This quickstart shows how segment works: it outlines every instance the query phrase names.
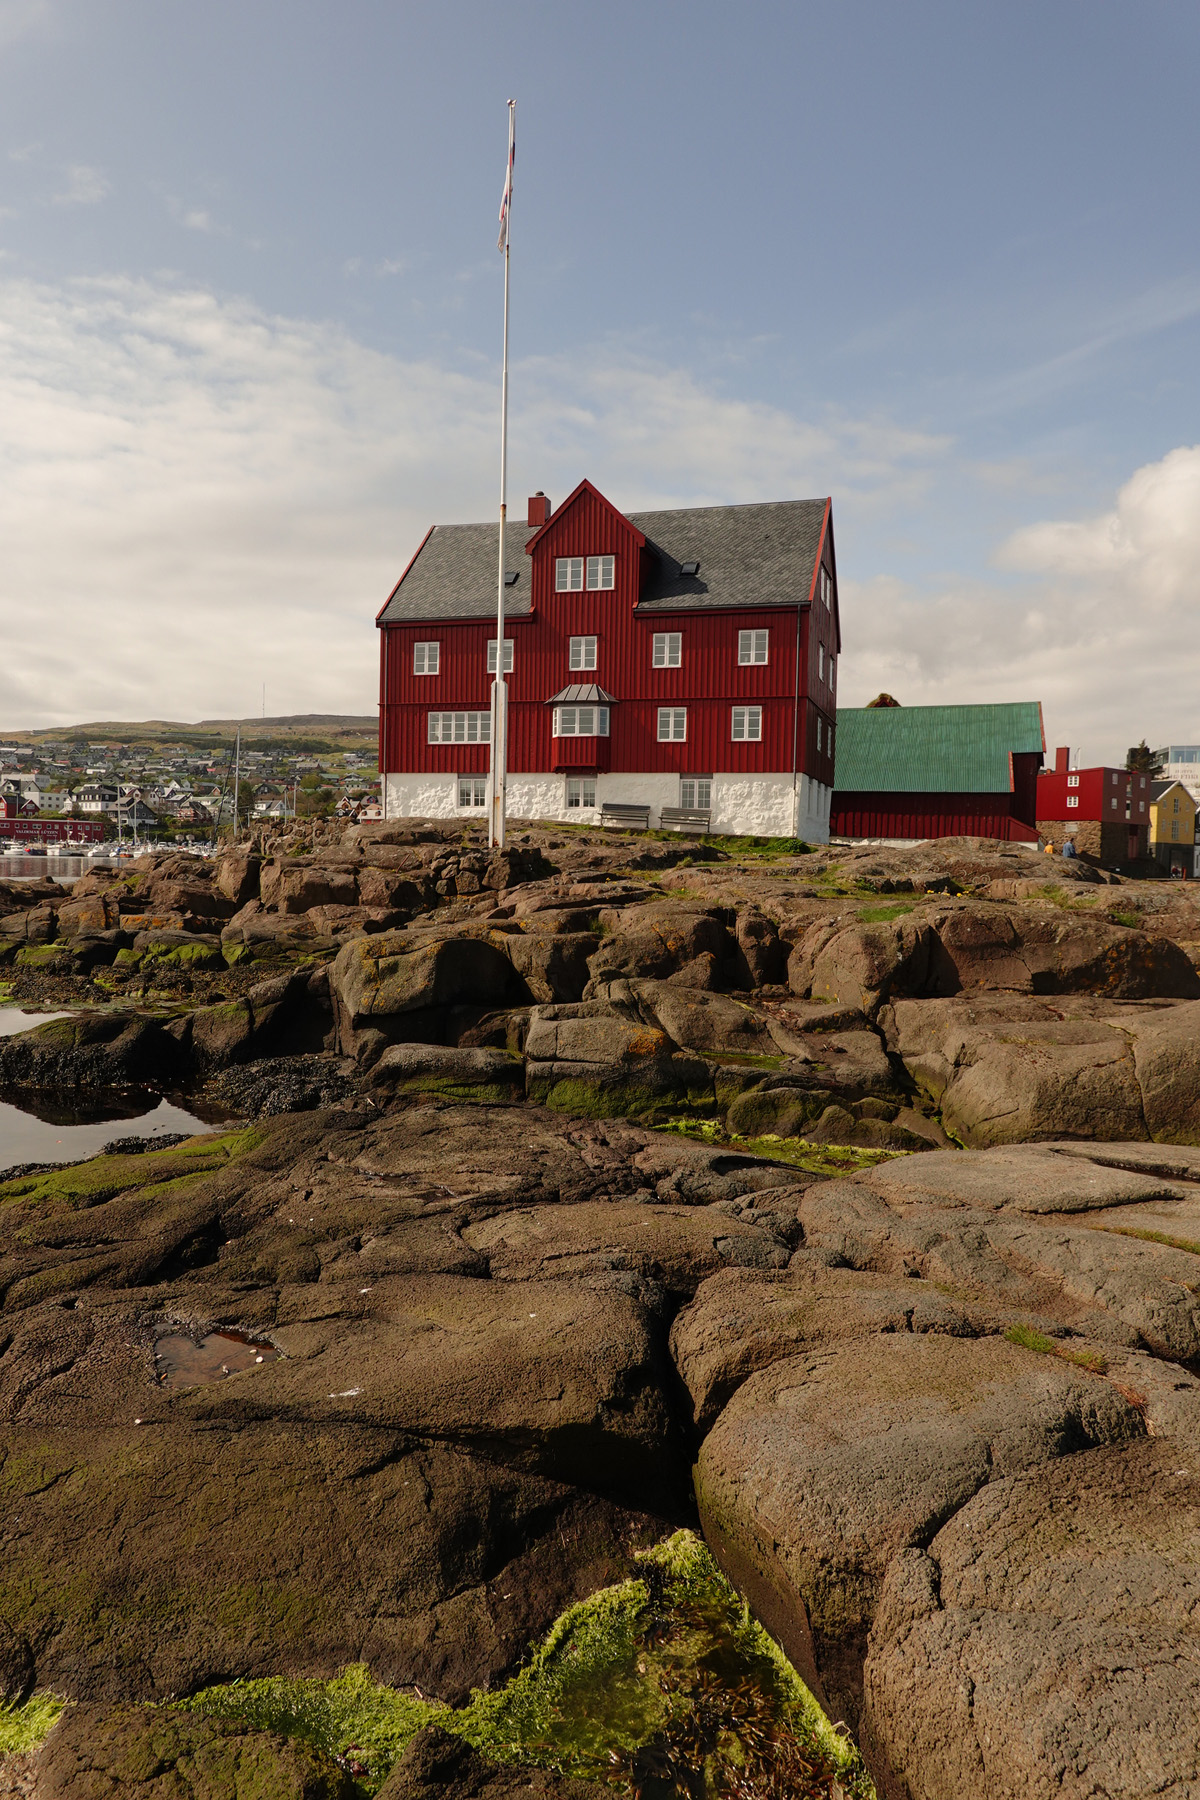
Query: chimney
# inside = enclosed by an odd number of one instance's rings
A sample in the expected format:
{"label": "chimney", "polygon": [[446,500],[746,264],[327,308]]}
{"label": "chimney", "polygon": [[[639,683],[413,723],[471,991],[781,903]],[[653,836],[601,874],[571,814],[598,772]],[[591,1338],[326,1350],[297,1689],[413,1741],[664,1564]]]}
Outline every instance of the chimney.
{"label": "chimney", "polygon": [[528,502],[528,509],[527,522],[530,527],[540,527],[548,521],[551,513],[551,502],[540,489]]}
{"label": "chimney", "polygon": [[1059,747],[1056,749],[1055,768],[1055,774],[1064,774],[1069,771],[1070,763],[1070,747]]}

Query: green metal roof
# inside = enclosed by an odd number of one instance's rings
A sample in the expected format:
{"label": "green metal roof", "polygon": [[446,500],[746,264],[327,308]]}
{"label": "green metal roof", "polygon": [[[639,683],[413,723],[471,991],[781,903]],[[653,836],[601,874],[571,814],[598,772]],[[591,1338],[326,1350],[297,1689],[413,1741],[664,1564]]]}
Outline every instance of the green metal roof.
{"label": "green metal roof", "polygon": [[837,709],[835,788],[839,792],[940,793],[1006,793],[1011,791],[1010,753],[1045,752],[1040,702],[998,704]]}

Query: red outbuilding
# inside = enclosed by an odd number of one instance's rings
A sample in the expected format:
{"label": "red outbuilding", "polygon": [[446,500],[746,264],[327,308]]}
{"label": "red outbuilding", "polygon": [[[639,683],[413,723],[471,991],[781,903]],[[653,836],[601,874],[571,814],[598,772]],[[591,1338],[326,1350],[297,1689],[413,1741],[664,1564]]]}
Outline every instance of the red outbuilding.
{"label": "red outbuilding", "polygon": [[[705,816],[712,832],[796,836],[826,842],[833,772],[839,622],[831,505],[828,499],[622,514],[586,479],[555,512],[541,493],[530,500],[526,526],[509,529],[515,553],[506,575],[504,667],[509,685],[508,812],[513,818],[595,821],[607,806],[644,809],[652,826],[676,808]],[[489,691],[496,660],[497,526],[432,527],[381,612],[380,768],[387,817],[480,815],[485,807],[490,728]]]}
{"label": "red outbuilding", "polygon": [[1068,836],[1074,840],[1077,853],[1108,867],[1118,867],[1147,857],[1152,776],[1107,766],[1071,769],[1069,747],[1057,748],[1054,769],[1040,773],[1037,784],[1037,821],[1040,834],[1057,849]]}

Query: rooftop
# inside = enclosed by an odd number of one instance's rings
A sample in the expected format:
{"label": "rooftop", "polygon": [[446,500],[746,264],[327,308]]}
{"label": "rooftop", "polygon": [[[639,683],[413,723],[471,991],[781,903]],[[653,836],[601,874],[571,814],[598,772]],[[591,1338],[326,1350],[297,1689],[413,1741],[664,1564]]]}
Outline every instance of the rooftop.
{"label": "rooftop", "polygon": [[912,793],[1008,793],[1013,789],[1010,754],[1045,753],[1040,702],[1024,702],[936,707],[838,708],[835,785],[837,792]]}
{"label": "rooftop", "polygon": [[[650,577],[639,601],[638,612],[671,612],[683,609],[789,605],[807,602],[828,503],[825,498],[632,513],[625,516],[645,537],[652,560]],[[379,624],[447,619],[494,618],[497,608],[497,523],[434,526],[379,615]],[[530,565],[525,561],[514,584],[505,588],[505,617],[529,617],[531,610]],[[524,547],[539,528],[510,525],[506,544]],[[696,575],[683,574],[683,564],[698,563]]]}

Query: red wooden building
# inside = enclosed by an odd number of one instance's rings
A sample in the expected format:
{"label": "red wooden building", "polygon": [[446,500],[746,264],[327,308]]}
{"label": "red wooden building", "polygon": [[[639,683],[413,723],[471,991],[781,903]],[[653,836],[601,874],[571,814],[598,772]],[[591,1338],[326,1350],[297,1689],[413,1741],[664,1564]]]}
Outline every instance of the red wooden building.
{"label": "red wooden building", "polygon": [[[509,682],[508,810],[511,818],[591,820],[604,804],[646,806],[656,826],[664,806],[709,812],[711,831],[827,839],[833,770],[839,616],[830,500],[814,500],[622,514],[585,479],[555,512],[540,493],[530,501],[527,525],[509,530],[515,551],[506,575],[504,664]],[[432,527],[381,611],[380,766],[384,809],[388,817],[478,815],[486,805],[490,681],[495,667],[497,526]]]}

